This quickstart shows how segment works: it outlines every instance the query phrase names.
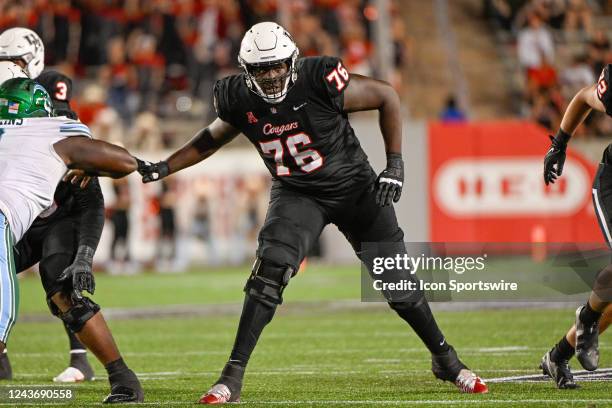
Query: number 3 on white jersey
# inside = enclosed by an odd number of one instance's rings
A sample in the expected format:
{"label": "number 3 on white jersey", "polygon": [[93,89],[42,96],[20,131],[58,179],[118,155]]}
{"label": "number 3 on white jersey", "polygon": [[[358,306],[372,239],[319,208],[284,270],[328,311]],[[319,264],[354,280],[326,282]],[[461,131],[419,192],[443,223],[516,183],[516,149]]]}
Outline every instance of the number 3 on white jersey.
{"label": "number 3 on white jersey", "polygon": [[[306,149],[298,152],[297,145],[308,146],[311,142],[310,137],[304,133],[300,133],[287,137],[285,142],[290,154],[302,171],[309,173],[319,168],[323,165],[323,157],[314,149]],[[265,142],[260,142],[260,146],[263,153],[268,154],[274,152],[274,157],[276,164],[276,171],[278,176],[290,176],[290,169],[284,165],[283,160],[284,149],[280,138]]]}

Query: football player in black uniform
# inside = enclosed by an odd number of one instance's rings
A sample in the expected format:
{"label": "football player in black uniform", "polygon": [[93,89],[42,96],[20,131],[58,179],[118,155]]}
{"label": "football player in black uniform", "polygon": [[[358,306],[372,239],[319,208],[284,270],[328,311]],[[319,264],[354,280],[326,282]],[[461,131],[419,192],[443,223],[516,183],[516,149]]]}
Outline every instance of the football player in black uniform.
{"label": "football player in black uniform", "polygon": [[[586,304],[577,308],[575,324],[568,332],[543,358],[541,364],[544,373],[554,379],[558,388],[577,388],[569,367],[569,361],[574,354],[585,369],[591,371],[596,369],[599,361],[598,340],[599,333],[604,331],[612,321],[612,308],[609,301],[612,296],[612,265],[599,274],[594,283],[594,287]],[[572,135],[593,109],[612,116],[612,65],[608,64],[603,70],[597,84],[581,89],[574,97],[567,108],[556,136],[551,138],[552,144],[544,159],[544,180],[546,184],[553,183],[562,173],[565,161],[567,145]],[[605,150],[593,183],[593,203],[600,227],[608,244],[612,249],[612,220],[610,216],[612,212],[612,143]]]}
{"label": "football player in black uniform", "polygon": [[[206,159],[241,132],[254,144],[274,179],[267,216],[259,235],[254,267],[245,287],[246,296],[234,346],[230,358],[217,382],[199,401],[208,404],[239,401],[245,368],[262,330],[271,320],[278,305],[282,303],[282,293],[326,225],[333,222],[343,232],[365,264],[371,264],[371,255],[362,251],[361,244],[365,242],[381,243],[377,256],[394,256],[405,251],[402,231],[398,226],[392,202],[399,201],[404,177],[401,151],[402,125],[399,96],[389,84],[366,77],[349,73],[337,57],[298,58],[298,50],[289,33],[275,23],[265,22],[253,26],[243,37],[238,61],[245,72],[219,80],[213,89],[218,118],[165,161],[153,164],[139,163],[144,182],[156,180]],[[437,378],[453,382],[464,392],[487,393],[487,385],[459,360],[455,351],[445,340],[422,293],[415,290],[401,299],[388,299],[390,306],[412,327],[432,353],[432,369]],[[348,120],[348,112],[378,110],[387,157],[387,168],[377,178]],[[413,275],[404,277],[414,281]]]}
{"label": "football player in black uniform", "polygon": [[[123,361],[98,305],[83,295],[83,290],[93,294],[95,285],[92,269],[94,255],[104,226],[104,199],[97,178],[93,177],[87,182],[72,184],[71,180],[61,181],[55,192],[54,205],[38,217],[31,227],[14,248],[16,272],[20,272],[38,263],[42,282],[51,312],[62,320],[68,333],[71,349],[70,367],[54,380],[61,381],[70,376],[72,382],[93,378],[93,372],[84,354],[87,346],[107,369],[112,391],[103,402],[110,403],[135,402],[143,401],[143,391],[138,379]],[[54,71],[45,71],[37,79],[48,91],[53,100],[55,116],[66,116],[72,119],[77,119],[76,113],[72,111],[69,104],[72,93],[72,83],[69,77]],[[2,377],[9,379],[12,375],[7,354],[0,359]],[[64,312],[55,304],[71,302],[74,306]]]}

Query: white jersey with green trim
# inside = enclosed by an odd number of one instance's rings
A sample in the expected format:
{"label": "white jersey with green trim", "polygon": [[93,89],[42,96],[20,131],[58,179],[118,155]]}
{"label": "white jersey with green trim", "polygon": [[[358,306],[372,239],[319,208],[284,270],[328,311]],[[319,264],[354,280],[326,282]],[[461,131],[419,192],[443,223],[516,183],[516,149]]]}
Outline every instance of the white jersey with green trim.
{"label": "white jersey with green trim", "polygon": [[56,152],[53,146],[56,142],[71,136],[81,136],[92,137],[89,128],[81,122],[62,117],[14,119],[0,119],[0,210],[7,218],[16,242],[18,242],[41,212],[53,205],[54,191],[67,170],[67,166]]}

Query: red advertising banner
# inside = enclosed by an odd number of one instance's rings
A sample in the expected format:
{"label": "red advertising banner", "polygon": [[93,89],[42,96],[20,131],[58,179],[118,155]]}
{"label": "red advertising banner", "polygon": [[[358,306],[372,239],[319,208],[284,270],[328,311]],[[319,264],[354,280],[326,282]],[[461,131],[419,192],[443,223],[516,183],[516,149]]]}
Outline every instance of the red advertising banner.
{"label": "red advertising banner", "polygon": [[553,185],[546,186],[543,180],[543,158],[550,144],[545,130],[535,124],[516,121],[498,121],[494,122],[467,124],[453,124],[433,123],[429,125],[429,188],[430,210],[430,239],[435,242],[596,242],[603,241],[592,206],[590,186],[597,167],[576,152],[569,149],[562,177]]}

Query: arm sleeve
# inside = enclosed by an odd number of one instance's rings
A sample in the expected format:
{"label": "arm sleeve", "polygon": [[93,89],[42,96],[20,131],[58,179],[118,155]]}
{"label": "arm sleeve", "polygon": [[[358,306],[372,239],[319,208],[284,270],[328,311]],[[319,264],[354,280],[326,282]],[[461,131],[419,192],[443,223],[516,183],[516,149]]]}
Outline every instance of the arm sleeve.
{"label": "arm sleeve", "polygon": [[350,82],[350,76],[341,59],[336,57],[325,56],[320,58],[315,67],[315,75],[313,75],[315,89],[323,94],[327,98],[334,109],[340,112],[344,110],[344,93]]}
{"label": "arm sleeve", "polygon": [[608,64],[603,69],[598,81],[597,86],[597,94],[600,100],[603,104],[605,108],[608,115],[612,116],[612,90],[610,90],[610,85],[611,81],[610,74],[611,76],[612,65]]}
{"label": "arm sleeve", "polygon": [[93,177],[88,185],[83,189],[76,185],[71,185],[74,201],[75,210],[79,215],[80,224],[78,238],[78,246],[84,245],[96,249],[100,239],[105,220],[104,215],[104,199],[97,176]]}

